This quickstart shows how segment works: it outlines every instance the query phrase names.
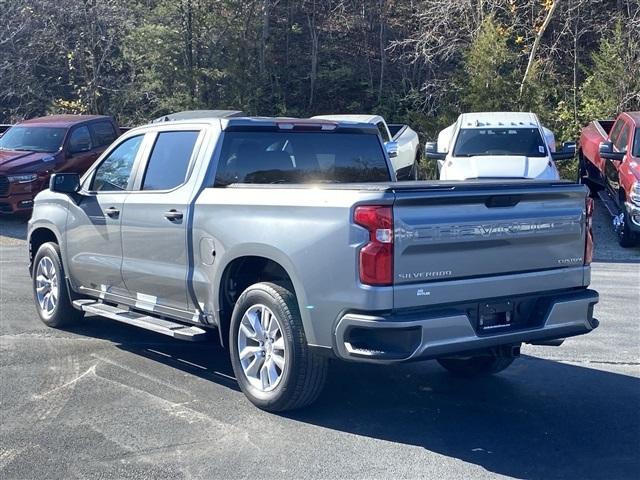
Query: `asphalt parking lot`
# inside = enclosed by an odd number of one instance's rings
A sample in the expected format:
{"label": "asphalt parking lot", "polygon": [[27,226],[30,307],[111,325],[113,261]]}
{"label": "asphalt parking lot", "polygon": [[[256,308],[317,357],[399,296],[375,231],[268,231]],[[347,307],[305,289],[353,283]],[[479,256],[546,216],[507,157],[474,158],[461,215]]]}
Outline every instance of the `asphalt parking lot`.
{"label": "asphalt parking lot", "polygon": [[612,234],[608,219],[597,205],[595,226],[596,248],[592,285],[602,298],[595,310],[602,326],[587,336],[568,339],[562,347],[523,347],[523,356],[502,374],[487,379],[463,380],[452,378],[434,362],[388,367],[334,363],[326,390],[312,408],[280,416],[259,411],[244,398],[236,384],[225,352],[216,343],[188,344],[91,316],[69,330],[51,330],[42,324],[35,313],[26,266],[25,220],[0,219],[0,479],[66,478],[99,479],[202,478],[499,478],[548,479],[552,478],[613,479],[640,478],[640,249],[619,249]]}

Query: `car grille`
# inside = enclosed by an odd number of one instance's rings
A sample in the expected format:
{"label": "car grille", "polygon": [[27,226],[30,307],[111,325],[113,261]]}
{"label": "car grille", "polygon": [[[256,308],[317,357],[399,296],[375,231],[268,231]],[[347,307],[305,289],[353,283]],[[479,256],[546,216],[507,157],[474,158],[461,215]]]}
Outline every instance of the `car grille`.
{"label": "car grille", "polygon": [[0,196],[6,196],[9,190],[9,182],[7,177],[5,176],[0,176]]}

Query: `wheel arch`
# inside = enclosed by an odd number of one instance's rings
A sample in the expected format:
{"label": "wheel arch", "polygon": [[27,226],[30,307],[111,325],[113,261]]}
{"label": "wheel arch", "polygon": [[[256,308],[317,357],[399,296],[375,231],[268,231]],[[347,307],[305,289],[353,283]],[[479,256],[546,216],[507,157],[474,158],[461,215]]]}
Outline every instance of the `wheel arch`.
{"label": "wheel arch", "polygon": [[285,266],[283,261],[279,261],[274,258],[263,254],[248,254],[234,257],[227,262],[223,270],[215,291],[218,302],[218,327],[221,345],[226,346],[231,318],[235,302],[241,293],[251,285],[261,282],[272,282],[282,284],[290,288],[295,296],[304,324],[307,324],[302,307],[301,298],[304,294],[296,276],[292,273],[292,269]]}
{"label": "wheel arch", "polygon": [[29,271],[32,272],[33,260],[38,250],[44,243],[51,242],[55,243],[60,247],[62,246],[58,235],[53,229],[48,226],[38,226],[31,231],[28,238],[29,256]]}

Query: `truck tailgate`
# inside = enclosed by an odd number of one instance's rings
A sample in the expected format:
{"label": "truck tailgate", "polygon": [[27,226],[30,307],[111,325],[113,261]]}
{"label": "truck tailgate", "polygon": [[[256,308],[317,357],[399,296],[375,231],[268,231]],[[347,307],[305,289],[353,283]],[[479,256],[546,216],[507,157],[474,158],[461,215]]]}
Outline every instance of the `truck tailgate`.
{"label": "truck tailgate", "polygon": [[[399,188],[395,190],[394,215],[395,228],[394,265],[394,308],[400,308],[458,300],[515,294],[520,290],[515,282],[528,282],[525,291],[578,287],[584,283],[583,261],[585,245],[585,188],[576,184],[530,182],[505,185],[477,183],[467,185],[417,188]],[[485,292],[473,289],[490,284],[495,288]],[[457,287],[447,293],[442,289],[448,285]]]}

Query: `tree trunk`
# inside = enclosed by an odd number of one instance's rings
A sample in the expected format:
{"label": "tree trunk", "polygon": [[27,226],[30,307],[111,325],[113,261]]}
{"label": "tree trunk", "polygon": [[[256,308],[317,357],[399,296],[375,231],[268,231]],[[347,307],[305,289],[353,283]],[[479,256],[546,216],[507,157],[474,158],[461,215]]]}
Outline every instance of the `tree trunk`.
{"label": "tree trunk", "polygon": [[379,44],[380,50],[380,73],[379,82],[378,103],[379,105],[382,99],[384,80],[386,58],[385,53],[385,0],[379,0],[380,16]]}
{"label": "tree trunk", "polygon": [[312,14],[307,14],[307,18],[310,32],[311,44],[311,60],[310,83],[309,101],[308,104],[310,110],[314,103],[315,88],[317,79],[318,50],[319,40],[319,33],[316,28],[315,3],[314,1],[314,8]]}
{"label": "tree trunk", "polygon": [[554,1],[551,6],[542,25],[539,30],[537,34],[533,45],[530,53],[528,62],[520,87],[519,94],[520,99],[523,93],[524,87],[529,74],[534,62],[535,58],[541,39],[545,32],[549,24],[555,10],[559,2]]}

